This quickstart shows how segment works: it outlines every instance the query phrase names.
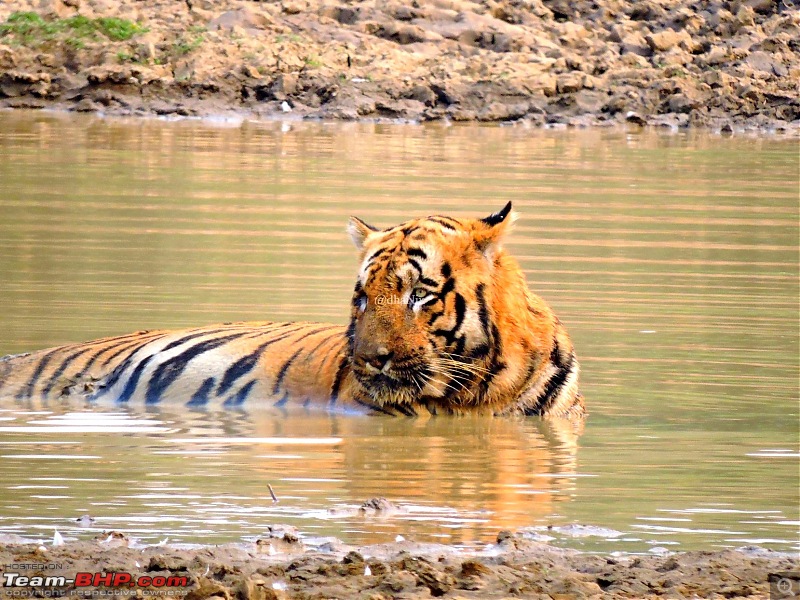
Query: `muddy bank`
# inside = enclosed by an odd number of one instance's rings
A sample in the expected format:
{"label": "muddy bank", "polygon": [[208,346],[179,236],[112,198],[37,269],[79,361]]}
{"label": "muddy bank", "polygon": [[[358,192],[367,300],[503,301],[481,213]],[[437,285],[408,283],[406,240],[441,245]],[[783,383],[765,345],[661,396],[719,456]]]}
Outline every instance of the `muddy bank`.
{"label": "muddy bank", "polygon": [[[276,526],[255,543],[223,546],[186,548],[164,546],[136,547],[121,534],[103,534],[93,541],[73,541],[61,546],[0,545],[0,560],[5,573],[14,572],[30,577],[63,575],[74,578],[77,573],[114,572],[131,574],[133,582],[145,575],[157,584],[172,581],[181,587],[147,587],[148,595],[175,595],[195,600],[207,598],[254,600],[293,598],[380,599],[465,598],[481,599],[517,597],[551,599],[616,598],[769,598],[796,597],[777,593],[781,589],[800,590],[800,560],[756,548],[737,551],[691,552],[660,556],[603,557],[554,548],[502,531],[496,542],[477,553],[463,553],[446,546],[416,544],[405,541],[390,544],[352,548],[334,540],[311,547],[304,545],[292,528]],[[39,587],[39,596],[66,595],[77,590],[75,585]],[[80,596],[99,589],[114,595],[113,586],[80,587]],[[143,592],[125,584],[115,591],[141,596]],[[9,597],[26,588],[5,586],[1,592]]]}
{"label": "muddy bank", "polygon": [[392,1],[284,0],[269,3],[240,0],[6,0],[0,8],[0,106],[98,111],[114,114],[208,115],[229,112],[334,119],[389,119],[473,121],[525,121],[535,124],[593,125],[626,122],[671,126],[706,126],[723,131],[750,128],[797,131],[800,126],[800,13],[789,2],[768,0],[690,1],[436,0]]}

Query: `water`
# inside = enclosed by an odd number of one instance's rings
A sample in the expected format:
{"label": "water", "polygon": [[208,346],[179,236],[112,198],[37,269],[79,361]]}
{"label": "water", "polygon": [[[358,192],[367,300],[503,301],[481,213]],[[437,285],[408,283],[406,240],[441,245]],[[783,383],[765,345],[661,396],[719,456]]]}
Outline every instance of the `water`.
{"label": "water", "polygon": [[[521,128],[126,120],[42,113],[0,112],[0,354],[158,327],[180,327],[240,319],[345,321],[357,260],[343,227],[350,213],[384,227],[421,214],[487,215],[511,199],[522,216],[507,244],[525,268],[530,286],[551,303],[572,334],[582,363],[582,386],[591,413],[583,432],[530,419],[397,419],[380,417],[280,414],[263,411],[212,413],[105,406],[0,404],[0,534],[49,539],[56,527],[65,537],[91,537],[114,528],[149,543],[164,540],[211,543],[255,539],[272,523],[295,524],[308,539],[335,536],[354,543],[408,539],[472,545],[492,540],[500,529],[521,529],[535,539],[601,552],[724,548],[755,544],[780,550],[798,550],[798,141],[625,131],[536,131]],[[383,495],[401,507],[388,515],[361,514],[360,503]],[[75,522],[86,513],[95,521]]]}

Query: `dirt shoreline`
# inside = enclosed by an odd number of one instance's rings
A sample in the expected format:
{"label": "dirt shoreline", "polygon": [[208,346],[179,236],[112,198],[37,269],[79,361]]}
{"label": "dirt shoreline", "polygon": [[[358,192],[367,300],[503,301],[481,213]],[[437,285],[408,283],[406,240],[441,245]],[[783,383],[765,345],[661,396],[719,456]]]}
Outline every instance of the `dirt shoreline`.
{"label": "dirt shoreline", "polygon": [[752,130],[798,133],[800,122],[800,12],[784,1],[739,0],[693,3],[686,0],[598,0],[415,0],[408,2],[389,0],[283,0],[271,3],[242,0],[7,0],[0,7],[0,107],[61,109],[121,115],[205,116],[235,112],[258,117],[280,116],[348,120],[366,119],[522,122],[537,125],[595,126],[622,123],[680,128],[694,126],[725,132]]}
{"label": "dirt shoreline", "polygon": [[306,549],[293,533],[285,531],[281,537],[261,539],[255,544],[189,548],[161,547],[129,548],[124,538],[115,537],[46,548],[34,545],[0,546],[0,558],[5,565],[35,564],[60,565],[41,574],[74,576],[78,572],[112,571],[151,576],[187,576],[187,598],[409,598],[500,598],[512,596],[531,598],[629,598],[685,597],[768,598],[771,586],[781,577],[796,581],[798,560],[762,551],[691,552],[664,556],[601,557],[552,548],[503,533],[485,555],[465,555],[443,546],[413,544],[408,542],[358,548],[335,544],[326,551]]}
{"label": "dirt shoreline", "polygon": [[[141,576],[185,577],[185,588],[148,587],[148,595],[174,595],[192,600],[209,598],[251,600],[331,598],[342,599],[419,599],[437,597],[452,599],[528,598],[541,599],[626,598],[794,598],[780,590],[800,593],[800,559],[758,548],[709,552],[690,552],[656,556],[601,556],[550,547],[507,532],[500,532],[497,542],[476,553],[461,552],[448,546],[402,542],[356,548],[334,541],[315,547],[306,546],[290,527],[277,526],[256,543],[187,547],[153,546],[137,547],[120,533],[102,534],[92,541],[71,541],[63,545],[0,544],[0,561],[5,573],[16,572],[28,577],[62,575],[75,578],[76,573],[114,572],[131,574],[134,582]],[[106,586],[77,588],[71,585],[60,587],[39,586],[38,597],[85,595],[142,595],[142,590]],[[1,596],[19,597],[23,587],[0,587]]]}

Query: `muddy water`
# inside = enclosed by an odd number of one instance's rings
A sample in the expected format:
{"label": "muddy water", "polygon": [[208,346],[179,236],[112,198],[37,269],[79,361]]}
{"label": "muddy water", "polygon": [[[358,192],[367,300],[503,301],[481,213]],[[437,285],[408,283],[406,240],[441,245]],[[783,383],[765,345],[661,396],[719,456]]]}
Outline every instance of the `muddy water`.
{"label": "muddy water", "polygon": [[[422,420],[281,413],[252,407],[245,412],[190,412],[169,408],[0,404],[0,534],[46,539],[57,529],[68,539],[115,528],[147,541],[217,542],[256,538],[270,523],[292,523],[308,538],[335,536],[357,543],[393,540],[395,536],[468,545],[492,539],[503,528],[524,529],[531,537],[578,548],[631,552],[758,545],[787,551],[798,547],[798,143],[788,140],[614,131],[537,131],[518,128],[296,123],[173,122],[0,112],[0,354],[155,327],[178,327],[241,319],[345,321],[356,259],[342,228],[350,213],[382,226],[419,214],[483,215],[513,200],[521,216],[508,246],[520,259],[532,287],[551,302],[572,333],[583,365],[583,386],[591,412],[583,432],[534,420],[449,418]],[[382,495],[401,506],[394,514],[361,514],[360,503]]]}

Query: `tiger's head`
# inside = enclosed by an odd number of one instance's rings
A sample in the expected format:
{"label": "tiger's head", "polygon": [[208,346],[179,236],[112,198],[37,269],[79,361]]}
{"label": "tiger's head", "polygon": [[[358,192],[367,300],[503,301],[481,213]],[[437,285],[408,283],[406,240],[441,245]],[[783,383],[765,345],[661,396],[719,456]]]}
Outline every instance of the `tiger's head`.
{"label": "tiger's head", "polygon": [[450,406],[465,406],[482,401],[494,372],[505,368],[496,316],[498,295],[518,306],[508,306],[508,310],[528,311],[527,287],[519,267],[502,249],[501,240],[515,218],[510,201],[503,209],[482,219],[458,219],[442,216],[415,219],[381,231],[353,217],[347,230],[361,253],[361,264],[352,300],[351,322],[348,332],[352,371],[358,384],[373,404],[400,406],[420,402],[427,403],[446,402]]}

